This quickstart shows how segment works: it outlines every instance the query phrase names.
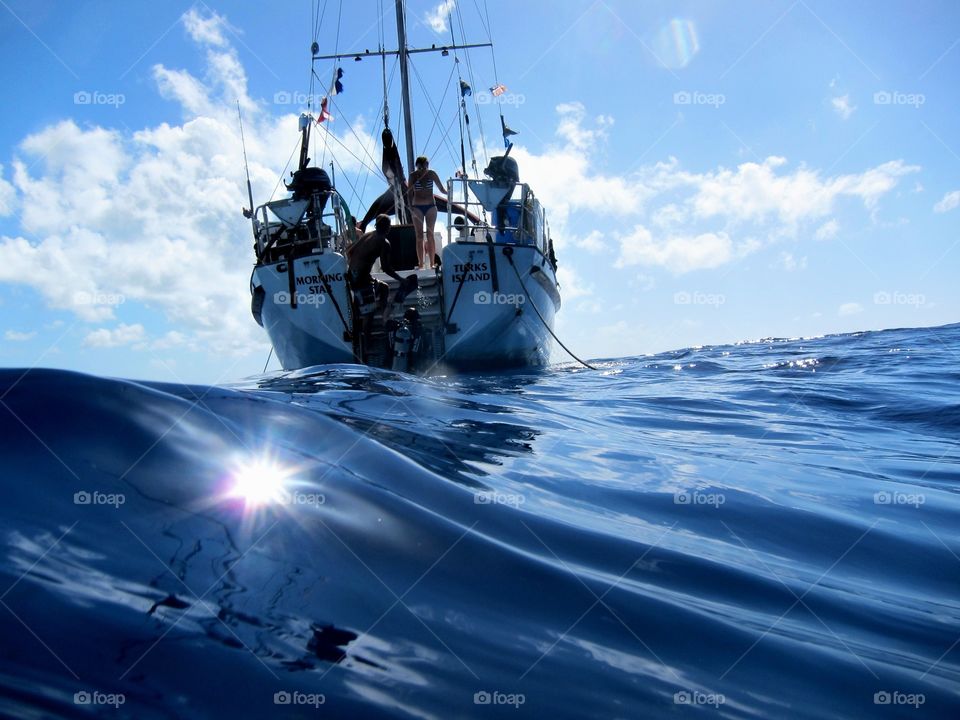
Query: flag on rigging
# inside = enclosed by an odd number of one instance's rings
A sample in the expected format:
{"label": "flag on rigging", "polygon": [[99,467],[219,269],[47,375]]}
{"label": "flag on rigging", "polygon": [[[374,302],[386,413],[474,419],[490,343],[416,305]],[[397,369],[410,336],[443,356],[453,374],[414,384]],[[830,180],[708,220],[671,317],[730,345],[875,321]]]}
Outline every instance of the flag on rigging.
{"label": "flag on rigging", "polygon": [[326,121],[333,121],[334,117],[327,111],[328,98],[324,97],[321,102],[320,108],[319,115],[316,121],[318,125]]}
{"label": "flag on rigging", "polygon": [[505,124],[505,119],[501,114],[501,121],[502,131],[504,142],[506,148],[510,148],[513,144],[508,140],[509,136],[518,134],[518,132],[511,129]]}
{"label": "flag on rigging", "polygon": [[341,80],[344,73],[343,69],[338,67],[335,71],[329,95],[336,95],[342,93],[344,89]]}
{"label": "flag on rigging", "polygon": [[490,88],[490,92],[493,97],[498,97],[503,94],[507,91],[507,87],[502,84],[498,84]]}
{"label": "flag on rigging", "polygon": [[468,96],[472,95],[472,89],[470,85],[466,81],[460,80],[460,84],[461,96],[462,98]]}

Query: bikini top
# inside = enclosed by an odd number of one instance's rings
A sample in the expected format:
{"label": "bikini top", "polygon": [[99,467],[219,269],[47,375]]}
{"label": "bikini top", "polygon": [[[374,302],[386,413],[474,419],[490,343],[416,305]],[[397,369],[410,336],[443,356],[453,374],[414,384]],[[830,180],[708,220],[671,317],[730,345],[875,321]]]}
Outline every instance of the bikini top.
{"label": "bikini top", "polygon": [[424,173],[414,181],[414,187],[415,191],[432,191],[432,181],[428,179],[425,173]]}

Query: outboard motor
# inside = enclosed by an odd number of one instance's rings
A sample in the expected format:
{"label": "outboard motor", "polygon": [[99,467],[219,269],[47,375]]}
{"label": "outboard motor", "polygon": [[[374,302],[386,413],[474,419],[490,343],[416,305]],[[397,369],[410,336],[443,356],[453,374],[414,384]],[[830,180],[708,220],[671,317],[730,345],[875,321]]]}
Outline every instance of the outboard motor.
{"label": "outboard motor", "polygon": [[488,165],[484,170],[484,174],[488,175],[492,180],[494,185],[502,186],[506,187],[519,182],[519,171],[517,161],[508,155],[492,157]]}
{"label": "outboard motor", "polygon": [[408,307],[405,312],[393,335],[392,347],[393,351],[392,370],[397,371],[409,371],[411,366],[413,357],[419,349],[421,337],[420,320],[420,315],[415,307]]}
{"label": "outboard motor", "polygon": [[307,199],[319,193],[321,207],[315,210],[315,215],[320,218],[327,200],[329,191],[333,189],[329,176],[324,169],[316,167],[306,167],[291,174],[292,178],[290,183],[285,183],[286,190],[292,191],[294,200]]}

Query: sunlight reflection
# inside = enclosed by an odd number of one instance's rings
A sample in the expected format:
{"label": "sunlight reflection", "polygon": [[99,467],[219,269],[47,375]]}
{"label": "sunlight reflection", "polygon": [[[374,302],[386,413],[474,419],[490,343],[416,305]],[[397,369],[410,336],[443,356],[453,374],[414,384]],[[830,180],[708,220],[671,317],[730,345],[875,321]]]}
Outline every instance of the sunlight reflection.
{"label": "sunlight reflection", "polygon": [[269,504],[285,503],[289,493],[287,486],[293,471],[280,465],[270,459],[260,458],[237,465],[232,474],[233,485],[230,494],[243,500],[248,507],[258,507]]}
{"label": "sunlight reflection", "polygon": [[674,18],[661,28],[656,38],[654,49],[661,63],[669,69],[678,69],[686,67],[693,59],[699,51],[699,43],[695,26],[692,21],[680,18]]}

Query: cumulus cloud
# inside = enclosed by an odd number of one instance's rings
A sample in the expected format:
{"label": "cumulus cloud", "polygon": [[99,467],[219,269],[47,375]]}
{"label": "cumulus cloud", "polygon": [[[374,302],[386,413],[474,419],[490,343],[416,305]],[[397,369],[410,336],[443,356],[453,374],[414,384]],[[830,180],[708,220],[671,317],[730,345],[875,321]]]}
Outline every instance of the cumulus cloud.
{"label": "cumulus cloud", "polygon": [[0,164],[0,218],[9,215],[13,212],[15,207],[16,193],[14,186],[4,179],[4,167]]}
{"label": "cumulus cloud", "polygon": [[[840,223],[831,216],[852,199],[873,214],[880,199],[896,187],[902,178],[921,169],[896,159],[856,173],[830,175],[803,165],[794,167],[782,156],[699,172],[687,171],[676,158],[645,165],[620,176],[599,171],[594,158],[602,151],[611,120],[603,116],[591,117],[582,103],[570,102],[557,105],[556,142],[537,154],[518,144],[512,154],[518,161],[523,179],[531,184],[547,207],[558,249],[568,243],[593,253],[611,247],[620,253],[613,255],[616,268],[638,265],[663,267],[677,273],[716,267],[746,256],[780,239],[797,237],[802,230],[822,241],[836,236]],[[604,232],[594,228],[583,238],[567,228],[585,221],[603,224]]]}
{"label": "cumulus cloud", "polygon": [[620,253],[615,263],[617,267],[625,267],[635,265],[659,265],[678,273],[707,268],[715,268],[728,262],[733,257],[733,243],[725,233],[704,233],[693,236],[675,235],[657,238],[644,226],[638,224],[631,232],[618,238]]}
{"label": "cumulus cloud", "polygon": [[194,8],[192,8],[182,16],[182,21],[189,35],[196,42],[217,47],[223,47],[228,44],[223,31],[228,28],[225,18],[214,12],[208,17],[204,17]]}
{"label": "cumulus cloud", "polygon": [[[266,351],[266,336],[250,317],[247,282],[252,262],[250,227],[239,211],[247,202],[234,101],[242,102],[254,198],[260,203],[271,197],[297,131],[297,110],[277,115],[248,95],[246,74],[228,38],[229,27],[221,16],[189,10],[182,24],[206,60],[202,74],[156,64],[151,73],[158,92],[181,110],[183,120],[125,132],[62,120],[25,138],[8,168],[0,168],[0,216],[16,211],[24,236],[0,236],[0,281],[33,286],[49,307],[69,311],[83,321],[110,325],[91,331],[84,342],[91,347],[203,348],[217,354]],[[597,162],[613,120],[605,115],[591,115],[581,102],[560,103],[555,137],[538,153],[518,143],[511,155],[520,163],[521,175],[546,205],[561,263],[565,300],[589,295],[593,290],[563,257],[564,245],[606,254],[614,267],[659,267],[677,273],[723,266],[803,228],[824,237],[836,233],[836,221],[829,218],[843,200],[853,200],[870,209],[906,175],[920,169],[896,160],[853,174],[830,176],[779,157],[695,172],[673,157],[620,174],[603,171]],[[349,129],[339,121],[315,130],[313,154],[319,161],[335,146],[341,187],[362,184],[369,167],[378,165],[376,141],[357,117]],[[154,340],[141,325],[129,324],[127,308],[147,304],[176,329]],[[450,0],[433,11],[443,19],[454,6]]]}
{"label": "cumulus cloud", "polygon": [[856,302],[849,302],[841,305],[838,309],[838,315],[843,316],[850,316],[858,314],[862,312],[863,308],[861,304]]}
{"label": "cumulus cloud", "polygon": [[954,209],[960,206],[960,190],[947,192],[940,201],[934,205],[934,211],[938,213],[944,213]]}
{"label": "cumulus cloud", "polygon": [[564,301],[571,301],[579,297],[587,296],[592,294],[592,288],[584,286],[581,280],[571,268],[559,267],[557,273],[557,279],[562,289],[563,297]]}
{"label": "cumulus cloud", "polygon": [[12,342],[25,342],[34,338],[38,334],[34,331],[30,332],[23,332],[11,330],[7,330],[4,334],[4,340]]}
{"label": "cumulus cloud", "polygon": [[[189,343],[218,354],[266,351],[265,333],[250,318],[248,283],[252,260],[250,225],[239,210],[248,203],[236,117],[236,98],[246,105],[247,147],[255,200],[263,202],[271,196],[297,130],[297,112],[274,116],[253,102],[247,94],[245,75],[223,33],[224,23],[217,15],[205,19],[191,10],[183,18],[188,32],[206,51],[206,72],[202,80],[180,70],[155,66],[153,76],[160,93],[178,104],[186,120],[180,125],[161,124],[131,133],[98,127],[82,127],[67,119],[32,134],[19,144],[13,164],[12,185],[0,179],[0,210],[16,205],[24,236],[0,236],[0,281],[33,286],[51,308],[69,311],[88,323],[123,320],[125,310],[138,302],[159,311],[185,337],[159,339],[160,347]],[[314,134],[316,147],[327,141],[348,145],[337,173],[356,172],[372,140],[360,123],[354,123],[355,137],[344,127],[335,142],[326,128]],[[101,343],[106,335],[98,330],[88,342]]]}
{"label": "cumulus cloud", "polygon": [[424,16],[425,21],[436,33],[444,33],[448,31],[448,18],[455,7],[455,0],[445,0]]}
{"label": "cumulus cloud", "polygon": [[834,111],[844,120],[848,120],[852,115],[856,109],[856,106],[852,105],[848,94],[832,98],[831,103]]}
{"label": "cumulus cloud", "polygon": [[798,258],[792,253],[783,251],[780,255],[778,262],[778,266],[782,268],[788,272],[792,272],[800,270],[805,270],[807,266],[807,257],[805,256]]}
{"label": "cumulus cloud", "polygon": [[834,219],[830,219],[819,227],[814,234],[815,239],[820,240],[828,240],[834,238],[837,234],[840,228],[838,221]]}
{"label": "cumulus cloud", "polygon": [[83,346],[101,348],[111,348],[129,345],[143,341],[146,335],[144,327],[140,324],[127,325],[122,323],[113,329],[105,328],[99,328],[87,334],[83,341]]}

